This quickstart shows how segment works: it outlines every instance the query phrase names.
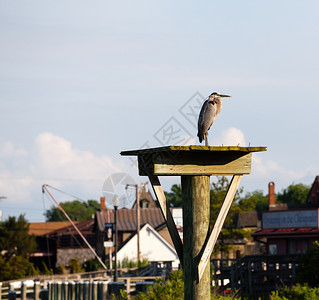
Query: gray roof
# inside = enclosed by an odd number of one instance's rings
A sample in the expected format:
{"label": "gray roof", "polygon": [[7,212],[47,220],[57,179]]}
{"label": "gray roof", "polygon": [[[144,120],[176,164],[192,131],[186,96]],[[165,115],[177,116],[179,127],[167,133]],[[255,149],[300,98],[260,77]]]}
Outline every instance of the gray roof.
{"label": "gray roof", "polygon": [[[131,231],[135,231],[137,226],[136,223],[136,210],[128,209],[118,209],[117,212],[118,230],[127,232]],[[140,209],[140,221],[141,227],[147,223],[151,225],[155,229],[165,223],[164,219],[161,212],[159,208],[146,208],[144,209]],[[114,210],[110,209],[106,211],[96,211],[96,226],[99,231],[104,231],[105,223],[114,223]],[[107,217],[109,213],[109,218]]]}
{"label": "gray roof", "polygon": [[259,220],[257,211],[249,211],[245,212],[242,212],[238,214],[237,224],[237,228],[252,227],[257,227],[257,225]]}

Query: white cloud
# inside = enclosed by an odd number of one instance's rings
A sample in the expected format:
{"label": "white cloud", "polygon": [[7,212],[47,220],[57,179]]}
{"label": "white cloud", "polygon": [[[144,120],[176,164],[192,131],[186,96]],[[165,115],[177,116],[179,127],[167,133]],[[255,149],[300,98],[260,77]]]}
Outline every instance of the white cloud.
{"label": "white cloud", "polygon": [[[102,185],[106,177],[113,173],[120,172],[121,168],[112,162],[111,158],[105,155],[101,156],[97,156],[93,153],[89,151],[85,151],[74,148],[70,142],[61,137],[45,132],[36,137],[33,148],[28,152],[22,149],[17,149],[13,143],[7,142],[0,146],[0,196],[5,196],[8,198],[3,200],[0,209],[4,209],[4,219],[6,216],[6,211],[3,207],[10,209],[9,215],[15,215],[23,213],[23,209],[28,209],[41,210],[43,206],[41,194],[41,188],[42,184],[49,184],[85,199],[94,199],[98,200],[102,192]],[[62,199],[63,201],[74,199]],[[29,211],[26,215],[28,219]],[[51,206],[51,203],[46,205]]]}
{"label": "white cloud", "polygon": [[272,160],[268,160],[266,161],[262,158],[262,154],[255,153],[253,156],[252,167],[252,171],[251,176],[255,179],[261,181],[262,179],[265,183],[265,187],[270,181],[274,181],[277,185],[277,191],[281,190],[280,189],[288,187],[290,184],[308,181],[308,179],[312,180],[315,178],[316,170],[314,167],[306,167],[301,170],[296,170],[285,168],[280,165],[276,162]]}
{"label": "white cloud", "polygon": [[232,127],[229,128],[225,130],[221,133],[221,137],[217,138],[217,144],[227,146],[246,146],[246,143],[244,134],[240,129]]}
{"label": "white cloud", "polygon": [[0,157],[4,157],[21,156],[26,156],[27,154],[27,152],[25,150],[21,149],[17,149],[12,142],[8,141],[3,144],[0,149]]}
{"label": "white cloud", "polygon": [[46,131],[38,136],[35,141],[35,152],[37,159],[34,166],[43,176],[51,178],[61,178],[75,180],[95,180],[105,176],[105,172],[119,172],[120,168],[116,166],[108,156],[104,156],[96,157],[92,152],[80,150],[73,148],[70,142],[58,136],[56,136]]}

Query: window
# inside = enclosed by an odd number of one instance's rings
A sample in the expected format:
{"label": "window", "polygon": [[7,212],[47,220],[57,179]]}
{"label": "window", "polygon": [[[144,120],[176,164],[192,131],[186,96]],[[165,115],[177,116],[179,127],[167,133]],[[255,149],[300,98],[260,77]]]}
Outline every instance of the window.
{"label": "window", "polygon": [[275,244],[270,244],[269,247],[269,254],[272,255],[276,255],[277,253],[277,245]]}
{"label": "window", "polygon": [[295,254],[296,252],[296,240],[294,239],[289,239],[288,242],[288,254]]}

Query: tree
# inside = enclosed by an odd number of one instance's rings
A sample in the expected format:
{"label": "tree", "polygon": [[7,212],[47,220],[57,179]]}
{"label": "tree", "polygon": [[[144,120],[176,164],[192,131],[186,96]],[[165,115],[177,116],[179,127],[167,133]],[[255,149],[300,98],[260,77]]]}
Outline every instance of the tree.
{"label": "tree", "polygon": [[21,256],[14,256],[7,260],[4,258],[0,256],[0,281],[25,278],[25,277],[33,275],[37,275],[39,272],[34,267],[34,265],[25,258]]}
{"label": "tree", "polygon": [[277,202],[281,203],[294,204],[305,204],[307,199],[307,197],[310,191],[310,186],[300,183],[298,184],[292,184],[288,186],[289,187],[285,189],[277,194]]}
{"label": "tree", "polygon": [[[66,212],[73,221],[77,220],[80,221],[87,220],[91,218],[95,214],[96,210],[100,208],[100,204],[95,200],[88,200],[87,202],[83,202],[78,200],[74,200],[74,201],[65,202],[61,202],[60,204],[61,206]],[[47,222],[48,221],[63,221],[67,220],[65,216],[63,214],[59,209],[59,208],[53,206],[48,210],[47,210],[45,214]]]}
{"label": "tree", "polygon": [[[250,232],[246,231],[242,229],[236,229],[236,225],[238,214],[240,210],[238,203],[240,199],[240,195],[243,191],[243,188],[236,191],[235,196],[228,213],[214,250],[215,253],[220,251],[222,255],[229,252],[234,240],[239,239],[250,236]],[[210,191],[210,228],[212,228],[217,218],[219,211],[224,199],[229,186],[229,181],[226,176],[217,177],[217,182],[212,182],[212,187]]]}
{"label": "tree", "polygon": [[164,192],[166,197],[167,201],[171,207],[182,207],[182,194],[181,185],[179,184],[174,184],[171,188],[171,192]]}
{"label": "tree", "polygon": [[0,248],[3,252],[3,257],[7,260],[14,256],[18,256],[27,257],[28,254],[33,253],[36,249],[36,245],[35,238],[28,234],[29,229],[29,225],[24,217],[24,215],[20,215],[18,218],[9,216],[7,220],[1,223],[0,224]]}
{"label": "tree", "polygon": [[314,247],[309,250],[308,251],[302,258],[300,262],[300,265],[297,272],[297,277],[299,282],[302,283],[306,283],[313,287],[319,286],[319,242],[317,241],[315,242],[314,243]]}
{"label": "tree", "polygon": [[20,215],[18,219],[15,217],[8,217],[8,219],[0,224],[0,281],[5,280],[24,278],[28,275],[35,275],[39,272],[34,268],[33,264],[28,261],[27,256],[36,250],[36,246],[35,237],[28,235],[29,225],[23,215]]}
{"label": "tree", "polygon": [[263,191],[259,190],[254,191],[246,193],[244,197],[239,200],[239,206],[242,211],[255,211],[253,210],[260,211],[266,211],[268,207],[268,197],[267,195],[263,195]]}

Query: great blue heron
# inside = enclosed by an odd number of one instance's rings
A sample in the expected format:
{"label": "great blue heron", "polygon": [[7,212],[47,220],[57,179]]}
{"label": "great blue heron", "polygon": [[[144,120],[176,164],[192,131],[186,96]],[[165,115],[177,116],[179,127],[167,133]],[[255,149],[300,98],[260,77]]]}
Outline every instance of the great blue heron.
{"label": "great blue heron", "polygon": [[228,95],[223,95],[216,92],[213,92],[208,98],[205,102],[204,102],[199,115],[198,124],[198,133],[197,135],[199,139],[200,143],[205,139],[205,146],[208,146],[208,131],[213,123],[215,119],[220,112],[222,108],[222,102],[220,98],[223,97],[232,97]]}

